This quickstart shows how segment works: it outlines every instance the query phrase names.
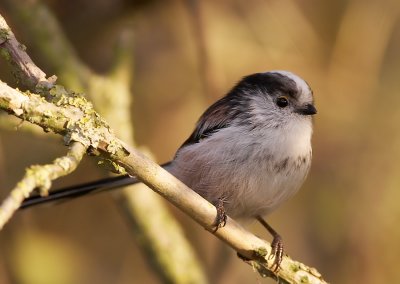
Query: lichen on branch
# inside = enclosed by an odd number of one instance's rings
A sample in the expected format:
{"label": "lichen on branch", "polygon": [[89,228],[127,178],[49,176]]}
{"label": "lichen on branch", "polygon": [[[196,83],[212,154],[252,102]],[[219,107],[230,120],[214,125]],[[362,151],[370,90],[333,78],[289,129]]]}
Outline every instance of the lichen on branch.
{"label": "lichen on branch", "polygon": [[22,72],[35,92],[23,92],[11,88],[0,81],[0,108],[15,116],[40,126],[46,131],[52,131],[63,136],[66,143],[71,143],[72,149],[65,157],[56,160],[50,165],[30,167],[22,181],[15,188],[1,206],[0,211],[0,229],[4,225],[25,197],[38,187],[44,195],[53,179],[70,172],[75,168],[88,148],[94,148],[103,157],[123,167],[130,175],[134,175],[155,191],[172,203],[243,256],[263,276],[272,276],[282,283],[326,283],[316,270],[293,260],[284,255],[279,271],[276,273],[270,270],[273,261],[268,257],[272,250],[270,244],[245,230],[233,220],[229,218],[226,226],[214,232],[215,207],[136,149],[131,148],[115,136],[109,126],[94,110],[91,104],[80,95],[70,92],[46,78],[43,72],[34,73],[24,61],[19,62],[24,51],[13,43],[13,35],[0,15],[0,28],[3,32],[0,41],[0,48],[5,48],[11,57],[7,59],[17,63],[17,69]]}
{"label": "lichen on branch", "polygon": [[73,141],[79,142],[87,147],[98,148],[111,153],[115,153],[123,150],[123,146],[115,136],[109,126],[93,108],[92,104],[81,95],[66,91],[63,87],[57,85],[50,89],[46,100],[43,96],[38,95],[28,91],[24,92],[11,88],[5,83],[0,81],[0,108],[22,119],[42,127],[46,132],[51,131],[55,133],[63,135],[65,143],[68,144]]}
{"label": "lichen on branch", "polygon": [[22,179],[10,193],[0,206],[0,231],[14,213],[20,206],[25,198],[29,196],[35,189],[39,189],[41,195],[46,196],[53,180],[57,178],[68,174],[75,170],[86,151],[86,148],[81,144],[77,142],[71,143],[71,148],[65,156],[55,159],[51,164],[43,165],[33,165],[27,169],[25,175]]}

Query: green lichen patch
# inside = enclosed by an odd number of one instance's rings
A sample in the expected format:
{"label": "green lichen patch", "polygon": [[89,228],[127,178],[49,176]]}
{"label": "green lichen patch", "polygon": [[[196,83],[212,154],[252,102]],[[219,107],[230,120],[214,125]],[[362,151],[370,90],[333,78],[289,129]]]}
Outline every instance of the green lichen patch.
{"label": "green lichen patch", "polygon": [[259,257],[264,258],[268,255],[268,251],[265,247],[261,247],[259,248],[254,251],[255,255]]}
{"label": "green lichen patch", "polygon": [[251,265],[255,271],[257,271],[263,278],[272,277],[273,277],[273,275],[271,271],[267,269],[263,266],[259,264],[259,263],[255,261],[251,261]]}
{"label": "green lichen patch", "polygon": [[112,134],[108,125],[97,113],[94,109],[92,103],[85,98],[83,94],[72,92],[59,85],[55,85],[48,92],[47,100],[55,104],[56,106],[74,109],[82,114],[78,120],[70,121],[65,125],[67,133],[64,137],[65,144],[68,144],[72,141],[76,141],[80,142],[86,146],[90,146],[97,148],[99,143],[102,141],[107,140],[107,136],[112,135]]}
{"label": "green lichen patch", "polygon": [[0,44],[10,39],[10,33],[9,29],[1,28],[0,31]]}
{"label": "green lichen patch", "polygon": [[127,174],[126,169],[121,166],[113,161],[109,159],[104,159],[104,158],[100,160],[99,159],[98,164],[104,167],[108,170],[114,173],[119,174]]}
{"label": "green lichen patch", "polygon": [[302,276],[300,279],[300,283],[302,283],[306,284],[310,283],[308,276]]}
{"label": "green lichen patch", "polygon": [[4,48],[0,48],[0,56],[4,58],[7,62],[11,62],[11,55],[8,50]]}
{"label": "green lichen patch", "polygon": [[290,270],[293,272],[297,272],[297,271],[301,270],[300,264],[299,266],[297,263],[292,263],[290,266]]}

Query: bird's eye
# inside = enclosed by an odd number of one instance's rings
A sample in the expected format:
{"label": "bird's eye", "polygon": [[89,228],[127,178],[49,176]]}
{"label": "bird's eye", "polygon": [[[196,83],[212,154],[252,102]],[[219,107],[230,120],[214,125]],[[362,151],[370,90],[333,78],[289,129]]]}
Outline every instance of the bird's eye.
{"label": "bird's eye", "polygon": [[284,96],[280,96],[279,98],[278,96],[276,103],[279,106],[277,107],[283,108],[287,106],[288,106],[289,102],[288,104],[288,99]]}

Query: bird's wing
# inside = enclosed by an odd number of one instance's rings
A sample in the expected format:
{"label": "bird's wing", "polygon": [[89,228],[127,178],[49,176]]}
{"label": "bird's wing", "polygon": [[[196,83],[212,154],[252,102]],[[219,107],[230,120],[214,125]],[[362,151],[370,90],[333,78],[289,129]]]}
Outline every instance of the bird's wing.
{"label": "bird's wing", "polygon": [[236,116],[237,112],[228,101],[229,99],[228,97],[224,97],[216,102],[208,108],[200,118],[193,132],[189,137],[182,145],[180,149],[184,147],[192,144],[197,143],[201,140],[211,136],[214,133],[220,130],[229,126],[235,116]]}

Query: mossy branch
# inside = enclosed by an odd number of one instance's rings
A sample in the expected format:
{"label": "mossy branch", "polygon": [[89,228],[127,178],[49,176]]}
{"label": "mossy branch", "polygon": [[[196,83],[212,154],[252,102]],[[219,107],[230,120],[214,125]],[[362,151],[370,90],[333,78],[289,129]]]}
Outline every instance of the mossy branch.
{"label": "mossy branch", "polygon": [[51,164],[43,165],[34,165],[28,168],[25,175],[22,179],[10,193],[0,206],[0,231],[6,223],[7,223],[14,213],[20,206],[24,199],[27,197],[36,189],[40,190],[41,195],[46,196],[51,186],[51,182],[59,177],[64,176],[74,171],[81,160],[87,149],[81,144],[77,142],[71,143],[71,147],[66,156],[55,159]]}
{"label": "mossy branch", "polygon": [[[233,220],[229,218],[226,226],[214,232],[214,220],[217,213],[215,207],[136,149],[130,147],[115,136],[107,124],[93,109],[90,104],[80,96],[66,90],[60,86],[52,86],[40,95],[28,92],[24,93],[11,88],[4,83],[0,82],[0,108],[16,116],[29,121],[40,126],[47,131],[51,131],[63,135],[66,143],[72,143],[79,153],[74,159],[81,156],[82,152],[87,148],[95,149],[104,158],[108,159],[121,166],[131,175],[135,175],[151,188],[184,212],[206,229],[215,235],[235,250],[263,276],[273,277],[281,283],[326,283],[315,269],[309,267],[286,256],[282,260],[281,269],[276,273],[269,270],[274,260],[269,258],[271,247],[269,243],[255,236],[244,229]],[[36,180],[32,186],[47,187],[50,183]],[[26,193],[23,189],[19,199],[23,198]]]}
{"label": "mossy branch", "polygon": [[[110,72],[105,75],[96,74],[77,57],[72,45],[64,35],[62,29],[54,16],[44,3],[21,0],[13,1],[7,1],[10,15],[14,17],[21,26],[21,31],[26,35],[48,63],[57,73],[62,81],[71,89],[85,92],[102,115],[114,128],[116,132],[121,134],[121,138],[134,146],[133,125],[131,111],[133,97],[130,91],[133,65],[133,40],[132,29],[127,29],[122,31],[116,45],[114,63]],[[117,195],[120,206],[129,223],[132,234],[137,240],[149,263],[162,281],[169,283],[206,283],[206,276],[193,248],[187,239],[180,225],[168,209],[163,199],[149,191],[145,185],[141,184],[134,187],[126,187]],[[148,208],[158,208],[152,211],[152,218],[148,218]]]}
{"label": "mossy branch", "polygon": [[[66,111],[63,106],[52,105],[53,112],[61,122],[70,121],[69,123],[56,123],[46,124],[51,120],[45,116],[46,109],[51,103],[46,102],[38,95],[29,93],[29,95],[13,90],[14,99],[10,100],[9,90],[5,93],[4,89],[11,88],[2,83],[0,87],[0,107],[19,117],[39,117],[42,112],[43,120],[34,119],[30,121],[50,131],[61,134],[65,137],[80,137],[83,142],[90,143],[86,147],[97,148],[105,158],[108,158],[124,167],[128,174],[137,176],[147,185],[190,216],[206,229],[213,233],[216,211],[215,207],[140,152],[130,147],[113,135],[106,125],[100,126],[94,131],[85,127],[75,128],[76,118],[85,116],[82,110],[78,108]],[[234,220],[229,219],[226,226],[214,233],[218,237],[246,258],[250,259],[248,262],[264,276],[275,275],[269,269],[274,261],[267,257],[271,251],[270,244],[258,238],[241,227]],[[286,283],[325,283],[317,271],[291,259],[285,255],[282,262],[281,268],[275,276]],[[92,127],[97,124],[98,116],[92,116],[87,123]],[[90,136],[97,137],[91,140]]]}
{"label": "mossy branch", "polygon": [[[38,95],[30,93],[26,94],[12,89],[2,82],[0,88],[0,107],[21,118],[33,118],[29,121],[51,131],[64,135],[66,140],[81,141],[88,147],[96,148],[102,152],[104,156],[123,166],[129,174],[138,176],[146,184],[189,215],[208,230],[212,232],[216,208],[163,169],[135,149],[131,148],[115,137],[107,126],[98,115],[85,116],[85,110],[72,105],[65,105],[57,106],[46,101]],[[221,239],[245,257],[253,260],[248,262],[265,276],[273,262],[267,257],[271,249],[269,244],[246,231],[229,218],[228,224],[214,234]],[[284,257],[280,270],[276,276],[290,283],[299,283],[307,278],[309,283],[324,283],[319,274],[313,269],[292,260],[288,257]]]}

